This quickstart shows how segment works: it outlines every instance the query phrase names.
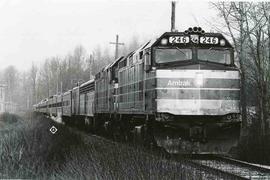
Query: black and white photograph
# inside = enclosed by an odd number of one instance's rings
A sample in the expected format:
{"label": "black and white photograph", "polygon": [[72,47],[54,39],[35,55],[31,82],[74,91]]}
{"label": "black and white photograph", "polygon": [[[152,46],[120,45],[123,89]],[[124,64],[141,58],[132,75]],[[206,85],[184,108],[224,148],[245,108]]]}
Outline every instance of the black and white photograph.
{"label": "black and white photograph", "polygon": [[124,180],[128,179],[151,180],[218,180],[255,179],[270,180],[270,1],[174,0],[0,0],[0,180],[18,179],[65,180]]}

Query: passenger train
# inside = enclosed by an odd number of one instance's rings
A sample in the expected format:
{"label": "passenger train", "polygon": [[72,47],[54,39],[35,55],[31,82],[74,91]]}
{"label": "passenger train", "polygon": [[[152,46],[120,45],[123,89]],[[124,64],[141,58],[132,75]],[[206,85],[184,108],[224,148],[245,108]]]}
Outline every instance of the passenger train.
{"label": "passenger train", "polygon": [[182,32],[166,32],[157,39],[151,40],[126,56],[118,58],[112,63],[103,68],[94,78],[64,93],[52,96],[33,106],[36,111],[49,115],[62,117],[64,123],[79,123],[96,131],[104,131],[113,136],[128,139],[162,147],[172,153],[214,153],[221,154],[228,153],[237,143],[241,126],[240,105],[240,73],[234,62],[234,49],[221,33],[207,33],[199,27],[194,27]]}

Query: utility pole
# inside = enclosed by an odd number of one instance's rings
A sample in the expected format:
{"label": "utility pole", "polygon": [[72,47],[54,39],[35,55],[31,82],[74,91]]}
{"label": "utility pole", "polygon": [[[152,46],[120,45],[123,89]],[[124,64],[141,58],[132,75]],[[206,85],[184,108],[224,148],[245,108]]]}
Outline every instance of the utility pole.
{"label": "utility pole", "polygon": [[175,30],[175,6],[176,2],[174,1],[172,1],[171,4],[171,32],[174,32]]}
{"label": "utility pole", "polygon": [[90,75],[90,79],[91,79],[95,78],[93,76],[93,71],[92,73],[93,69],[94,57],[94,55],[92,54],[90,54],[89,65]]}
{"label": "utility pole", "polygon": [[115,59],[119,58],[118,57],[118,49],[119,47],[117,46],[122,45],[124,45],[124,43],[119,43],[119,37],[120,36],[116,35],[116,42],[110,42],[110,44],[115,44]]}

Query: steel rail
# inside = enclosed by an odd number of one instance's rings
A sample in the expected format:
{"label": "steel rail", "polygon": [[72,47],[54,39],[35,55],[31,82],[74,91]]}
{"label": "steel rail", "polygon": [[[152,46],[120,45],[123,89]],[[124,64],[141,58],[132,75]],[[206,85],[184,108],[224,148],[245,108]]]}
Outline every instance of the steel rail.
{"label": "steel rail", "polygon": [[222,156],[216,156],[218,155],[214,156],[214,157],[215,160],[219,160],[225,162],[236,165],[240,165],[242,167],[246,167],[246,168],[254,170],[260,172],[264,173],[269,174],[269,179],[270,177],[270,169],[257,165],[255,165],[245,162],[231,158]]}
{"label": "steel rail", "polygon": [[254,165],[250,163],[235,159],[234,159],[230,157],[220,155],[212,154],[203,154],[205,155],[198,154],[194,154],[196,155],[184,156],[190,159],[205,160],[214,160],[227,163],[237,165],[235,166],[240,166],[246,168],[247,168],[264,173],[266,173],[270,175],[270,167],[269,169],[261,166],[259,165]]}
{"label": "steel rail", "polygon": [[180,161],[188,165],[189,165],[194,168],[202,170],[211,174],[212,175],[217,177],[217,178],[234,179],[244,180],[249,179],[244,177],[234,174],[230,172],[225,171],[212,167],[205,165],[202,164],[198,162],[192,161],[192,159],[182,158],[184,157],[177,155],[179,154],[171,154],[171,160],[174,160],[178,162]]}
{"label": "steel rail", "polygon": [[[270,169],[263,167],[238,160],[228,157],[219,155],[209,154],[205,154],[203,155],[199,154],[195,154],[193,155],[183,156],[183,158],[187,159],[196,163],[215,168],[215,163],[216,165],[217,169],[231,173],[246,178],[255,178],[270,179]],[[241,171],[239,171],[239,173],[231,171],[224,166],[224,168],[220,168],[220,166],[217,166],[219,163],[224,164],[233,168],[238,168],[242,169],[251,173],[251,174],[246,175]],[[213,161],[212,164],[204,164],[207,162],[202,162],[203,161],[209,161],[209,162]]]}

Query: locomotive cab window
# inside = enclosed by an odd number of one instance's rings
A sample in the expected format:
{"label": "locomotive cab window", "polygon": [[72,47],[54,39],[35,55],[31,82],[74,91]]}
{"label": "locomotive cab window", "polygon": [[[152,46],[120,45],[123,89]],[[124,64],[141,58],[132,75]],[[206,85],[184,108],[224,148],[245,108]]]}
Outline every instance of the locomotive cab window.
{"label": "locomotive cab window", "polygon": [[198,49],[198,59],[203,61],[207,61],[216,63],[227,64],[227,65],[231,64],[231,51],[227,49],[216,49],[211,48],[207,49]]}
{"label": "locomotive cab window", "polygon": [[191,60],[192,58],[192,50],[190,49],[171,48],[157,48],[155,52],[155,59],[156,63],[162,63],[175,62],[180,61]]}

